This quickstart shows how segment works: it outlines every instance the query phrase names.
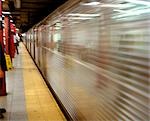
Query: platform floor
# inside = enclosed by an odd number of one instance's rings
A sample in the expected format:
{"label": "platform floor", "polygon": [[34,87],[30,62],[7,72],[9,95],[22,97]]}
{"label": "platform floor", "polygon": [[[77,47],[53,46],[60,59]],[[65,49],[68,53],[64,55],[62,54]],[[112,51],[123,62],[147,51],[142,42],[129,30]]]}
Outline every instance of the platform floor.
{"label": "platform floor", "polygon": [[6,96],[0,96],[0,107],[5,107],[7,111],[8,112],[4,114],[5,118],[4,119],[0,119],[0,121],[64,121],[66,120],[52,95],[44,81],[41,75],[30,56],[27,51],[25,47],[21,42],[19,48],[20,54],[16,56],[14,60],[13,61],[14,69],[13,69],[6,74],[7,91],[8,95]]}

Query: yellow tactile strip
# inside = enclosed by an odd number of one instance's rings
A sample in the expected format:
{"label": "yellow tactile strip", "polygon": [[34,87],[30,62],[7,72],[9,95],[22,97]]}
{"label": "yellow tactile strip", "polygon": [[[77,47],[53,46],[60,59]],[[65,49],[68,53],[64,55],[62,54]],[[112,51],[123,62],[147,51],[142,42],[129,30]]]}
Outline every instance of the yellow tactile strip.
{"label": "yellow tactile strip", "polygon": [[24,45],[20,45],[22,46],[22,56],[23,72],[24,84],[25,90],[26,108],[28,116],[28,121],[66,121],[66,120],[60,109],[57,104],[49,90],[43,79],[41,75],[37,69],[31,58],[25,48]]}

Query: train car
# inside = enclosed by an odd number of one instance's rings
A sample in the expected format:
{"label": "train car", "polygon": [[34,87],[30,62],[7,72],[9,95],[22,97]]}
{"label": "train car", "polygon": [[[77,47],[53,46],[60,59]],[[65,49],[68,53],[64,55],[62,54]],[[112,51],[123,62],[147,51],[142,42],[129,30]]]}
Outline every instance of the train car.
{"label": "train car", "polygon": [[149,121],[149,95],[150,81],[149,79],[150,65],[150,0],[103,0],[99,1],[77,0],[69,0],[39,23],[30,29],[27,34],[26,46],[31,54],[46,80],[51,86],[57,96],[73,120],[88,121]]}

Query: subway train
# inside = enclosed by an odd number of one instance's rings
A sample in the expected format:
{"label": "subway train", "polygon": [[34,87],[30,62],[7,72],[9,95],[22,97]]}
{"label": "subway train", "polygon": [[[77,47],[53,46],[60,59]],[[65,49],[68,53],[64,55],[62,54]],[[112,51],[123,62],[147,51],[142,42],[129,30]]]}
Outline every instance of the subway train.
{"label": "subway train", "polygon": [[51,87],[59,100],[72,120],[83,121],[150,121],[150,107],[149,103],[150,95],[149,93],[150,89],[150,0],[101,0],[97,1],[81,0],[70,0],[51,13],[49,15],[26,32],[26,38],[24,42],[28,50],[41,72],[46,81]]}

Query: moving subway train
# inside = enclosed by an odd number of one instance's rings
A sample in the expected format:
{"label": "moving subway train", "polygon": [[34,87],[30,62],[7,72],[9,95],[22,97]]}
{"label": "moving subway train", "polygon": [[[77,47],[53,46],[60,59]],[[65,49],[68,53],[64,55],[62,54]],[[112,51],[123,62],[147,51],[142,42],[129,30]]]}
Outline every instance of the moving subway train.
{"label": "moving subway train", "polygon": [[149,78],[150,74],[150,17],[150,0],[103,0],[99,1],[77,0],[70,0],[64,4],[48,16],[42,21],[30,29],[26,34],[26,39],[25,43],[29,51],[46,80],[51,86],[57,96],[73,120],[90,121],[149,121],[150,108],[149,101],[149,94],[150,82]]}

